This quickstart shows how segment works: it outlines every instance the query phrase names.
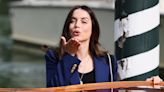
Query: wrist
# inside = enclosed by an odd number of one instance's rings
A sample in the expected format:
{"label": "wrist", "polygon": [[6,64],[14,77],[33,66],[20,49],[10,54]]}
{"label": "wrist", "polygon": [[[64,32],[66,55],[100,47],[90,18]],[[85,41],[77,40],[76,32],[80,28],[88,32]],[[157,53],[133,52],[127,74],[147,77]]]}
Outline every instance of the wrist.
{"label": "wrist", "polygon": [[70,53],[71,56],[75,56],[75,54],[74,53]]}
{"label": "wrist", "polygon": [[74,57],[76,55],[74,53],[64,52]]}

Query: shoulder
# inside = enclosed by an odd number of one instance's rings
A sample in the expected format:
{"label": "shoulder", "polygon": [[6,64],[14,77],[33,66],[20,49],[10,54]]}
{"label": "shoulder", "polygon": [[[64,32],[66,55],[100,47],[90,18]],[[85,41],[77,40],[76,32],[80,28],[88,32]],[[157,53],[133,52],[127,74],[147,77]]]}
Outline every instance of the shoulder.
{"label": "shoulder", "polygon": [[57,64],[58,59],[58,55],[56,51],[51,49],[49,49],[45,52],[45,56],[44,54],[46,61],[55,61]]}
{"label": "shoulder", "polygon": [[115,55],[112,55],[110,54],[111,61],[116,61],[116,59]]}
{"label": "shoulder", "polygon": [[115,55],[109,53],[105,53],[107,54],[103,57],[105,58],[107,63],[109,64],[109,60],[113,65],[117,64],[116,58]]}
{"label": "shoulder", "polygon": [[108,52],[106,52],[106,57],[109,61],[109,58],[113,61],[117,60],[116,59],[115,55]]}

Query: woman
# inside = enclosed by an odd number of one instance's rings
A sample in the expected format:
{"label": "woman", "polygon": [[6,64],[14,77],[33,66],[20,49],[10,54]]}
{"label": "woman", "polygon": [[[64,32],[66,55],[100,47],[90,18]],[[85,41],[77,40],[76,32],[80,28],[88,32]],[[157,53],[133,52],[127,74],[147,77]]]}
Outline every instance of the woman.
{"label": "woman", "polygon": [[[94,13],[93,12],[89,7],[85,6],[75,6],[75,7],[71,9],[66,19],[61,37],[60,43],[59,46],[59,51],[47,50],[46,51],[45,60],[46,58],[46,71],[47,83],[47,87],[51,87],[62,86],[77,84],[89,83],[106,82],[116,81],[117,77],[117,65],[116,60],[113,56],[108,54],[105,50],[101,49],[101,47],[99,43],[99,38],[100,32],[99,25]],[[158,84],[163,80],[158,76],[153,76],[155,77],[148,78],[147,81],[153,81],[154,85]]]}
{"label": "woman", "polygon": [[99,38],[100,32],[99,25],[94,13],[93,12],[89,7],[85,6],[75,6],[75,7],[71,9],[66,19],[63,30],[59,46],[59,52],[50,50],[48,50],[45,56],[46,59],[47,87],[62,86],[77,84],[90,83],[105,82],[116,81],[117,75],[117,64],[115,58],[111,55],[107,55],[106,51],[102,49],[99,43]]}

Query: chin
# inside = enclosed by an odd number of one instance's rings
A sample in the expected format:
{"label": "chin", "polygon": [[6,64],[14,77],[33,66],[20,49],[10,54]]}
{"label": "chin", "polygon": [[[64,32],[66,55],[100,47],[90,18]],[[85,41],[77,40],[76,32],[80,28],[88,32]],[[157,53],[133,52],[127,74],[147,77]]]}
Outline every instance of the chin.
{"label": "chin", "polygon": [[73,38],[75,38],[79,40],[82,39],[78,36],[74,36]]}

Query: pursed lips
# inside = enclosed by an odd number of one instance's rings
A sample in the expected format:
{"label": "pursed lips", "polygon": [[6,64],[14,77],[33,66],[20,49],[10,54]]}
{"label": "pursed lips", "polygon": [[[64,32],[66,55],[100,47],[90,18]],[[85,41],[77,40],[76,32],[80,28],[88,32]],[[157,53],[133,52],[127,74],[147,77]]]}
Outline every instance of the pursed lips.
{"label": "pursed lips", "polygon": [[75,36],[79,36],[80,34],[80,32],[78,31],[73,31],[73,35]]}

